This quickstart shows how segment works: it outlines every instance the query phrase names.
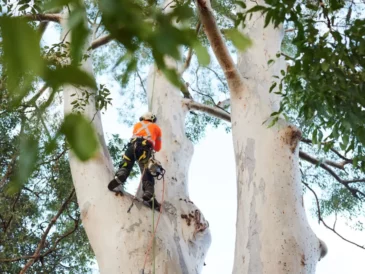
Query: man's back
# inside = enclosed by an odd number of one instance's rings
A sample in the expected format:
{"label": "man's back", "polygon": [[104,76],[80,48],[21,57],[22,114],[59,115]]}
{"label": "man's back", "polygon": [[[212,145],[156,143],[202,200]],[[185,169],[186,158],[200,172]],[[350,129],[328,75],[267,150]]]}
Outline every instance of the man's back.
{"label": "man's back", "polygon": [[159,151],[161,148],[161,137],[162,135],[160,127],[156,124],[149,121],[142,121],[135,124],[133,130],[133,137],[137,137],[139,136],[144,137],[152,143],[155,151]]}

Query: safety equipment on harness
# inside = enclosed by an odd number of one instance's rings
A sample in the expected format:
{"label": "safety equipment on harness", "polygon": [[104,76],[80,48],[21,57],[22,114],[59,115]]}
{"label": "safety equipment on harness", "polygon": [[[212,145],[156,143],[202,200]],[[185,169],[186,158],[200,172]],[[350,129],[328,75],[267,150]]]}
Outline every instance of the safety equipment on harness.
{"label": "safety equipment on harness", "polygon": [[152,176],[157,178],[157,180],[159,180],[164,176],[165,172],[165,171],[163,168],[161,163],[152,156],[149,160],[147,164],[147,167],[149,171]]}
{"label": "safety equipment on harness", "polygon": [[157,119],[156,115],[155,115],[151,112],[146,112],[146,113],[142,115],[139,119],[140,121],[145,120],[150,121],[154,123],[158,120]]}

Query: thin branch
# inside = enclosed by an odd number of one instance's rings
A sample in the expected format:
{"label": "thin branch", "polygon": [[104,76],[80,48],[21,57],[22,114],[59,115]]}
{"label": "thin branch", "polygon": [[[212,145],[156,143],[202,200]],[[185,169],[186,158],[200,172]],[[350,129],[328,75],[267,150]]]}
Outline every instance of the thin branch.
{"label": "thin branch", "polygon": [[354,181],[362,181],[363,179],[350,180],[348,181],[342,179],[327,165],[321,162],[317,159],[302,151],[299,151],[299,157],[304,160],[306,160],[306,161],[322,168],[328,172],[331,175],[341,184],[347,189],[349,190],[353,197],[357,198],[357,199],[361,198],[357,195],[359,194],[363,197],[365,198],[365,193],[364,193],[357,189],[349,186],[349,183],[354,183]]}
{"label": "thin branch", "polygon": [[204,27],[204,30],[206,34],[217,59],[224,73],[231,91],[235,93],[243,89],[243,83],[242,78],[234,62],[224,41],[220,32],[213,14],[210,7],[207,6],[207,0],[196,0],[196,4],[199,12],[200,19]]}
{"label": "thin branch", "polygon": [[5,224],[4,222],[4,233],[6,234],[7,231],[10,226],[11,222],[12,221],[14,217],[15,207],[19,200],[21,195],[21,190],[17,195],[17,196],[12,205],[11,210],[11,215],[9,219]]}
{"label": "thin branch", "polygon": [[167,8],[173,3],[176,1],[174,0],[170,1],[167,5],[166,3],[166,6],[162,8],[162,12],[163,11]]}
{"label": "thin branch", "polygon": [[295,28],[289,28],[291,29],[287,29],[286,28],[285,33],[292,32],[296,30]]}
{"label": "thin branch", "polygon": [[57,220],[66,208],[69,202],[70,202],[74,195],[76,189],[72,189],[72,190],[67,199],[66,199],[57,213],[51,220],[42,236],[40,241],[32,257],[25,265],[19,274],[24,274],[35,261],[40,258],[40,253],[45,244],[46,239],[51,229],[56,222]]}
{"label": "thin branch", "polygon": [[302,182],[313,194],[315,197],[317,206],[317,210],[319,221],[320,222],[322,222],[325,227],[330,230],[338,236],[345,241],[354,245],[362,249],[365,249],[365,246],[362,246],[345,238],[341,235],[333,228],[332,228],[326,224],[321,216],[321,213],[319,204],[319,200],[317,195],[313,189],[307,184],[304,182]]}
{"label": "thin branch", "polygon": [[52,253],[53,252],[57,250],[56,248],[59,242],[61,242],[61,241],[69,236],[74,233],[77,229],[78,228],[80,219],[79,218],[75,220],[74,221],[74,227],[70,230],[58,238],[55,242],[52,247],[39,257],[45,257]]}
{"label": "thin branch", "polygon": [[[193,48],[191,47],[190,46],[187,57],[182,70],[181,70],[180,74],[184,73],[189,67],[190,65],[193,53]],[[201,22],[199,21],[195,29],[197,36],[201,28]]]}
{"label": "thin branch", "polygon": [[188,87],[189,89],[189,83],[184,83],[186,84],[181,84],[180,90],[183,94],[185,99],[186,98],[189,99],[193,99],[192,95],[190,93]]}
{"label": "thin branch", "polygon": [[26,103],[24,104],[30,105],[34,104],[46,90],[47,90],[48,86],[46,83],[45,85],[43,85],[39,91]]}
{"label": "thin branch", "polygon": [[220,101],[217,105],[217,102],[216,104],[214,98],[208,94],[205,94],[197,90],[193,89],[191,89],[195,92],[203,96],[207,97],[211,100],[215,107],[216,107],[227,113],[229,115],[231,114],[219,105]]}
{"label": "thin branch", "polygon": [[[353,160],[348,158],[344,156],[336,150],[332,148],[329,149],[333,152],[339,157],[345,161],[347,162],[345,163],[353,163]],[[301,142],[308,144],[311,144],[312,146],[313,142],[309,139],[303,138],[302,137]],[[323,144],[328,144],[326,143],[320,143]]]}
{"label": "thin branch", "polygon": [[209,67],[204,67],[204,68],[209,70],[215,74],[215,75],[222,84],[223,86],[227,88],[227,83],[224,82],[216,71]]}
{"label": "thin branch", "polygon": [[230,99],[226,99],[222,101],[220,101],[218,102],[217,107],[223,108],[223,109],[229,106],[230,106],[231,102]]}
{"label": "thin branch", "polygon": [[18,155],[17,151],[12,157],[10,162],[9,163],[7,167],[7,170],[5,174],[1,180],[0,184],[0,188],[2,188],[4,185],[6,181],[10,175],[12,171],[13,167],[13,166]]}
{"label": "thin branch", "polygon": [[39,21],[41,22],[46,21],[50,21],[60,23],[61,17],[62,19],[61,14],[57,13],[55,14],[28,14],[22,15],[22,17],[30,21]]}
{"label": "thin branch", "polygon": [[205,105],[194,101],[190,99],[183,99],[183,103],[190,109],[191,109],[204,112],[213,116],[220,119],[230,122],[231,120],[230,114],[229,114],[221,109],[216,107]]}
{"label": "thin branch", "polygon": [[140,81],[140,83],[146,95],[147,95],[147,92],[143,82],[143,80],[139,73],[138,69],[136,72],[138,77]]}
{"label": "thin branch", "polygon": [[37,193],[30,189],[26,187],[23,187],[23,189],[30,192],[34,195],[39,199],[41,199],[41,198],[38,193]]}

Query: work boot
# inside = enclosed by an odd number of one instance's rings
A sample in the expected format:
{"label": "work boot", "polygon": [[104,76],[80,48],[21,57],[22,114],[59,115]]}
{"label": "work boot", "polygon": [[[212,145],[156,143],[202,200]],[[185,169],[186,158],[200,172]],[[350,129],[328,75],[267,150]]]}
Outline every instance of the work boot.
{"label": "work boot", "polygon": [[158,211],[160,210],[160,205],[158,201],[154,198],[154,183],[147,181],[143,181],[142,183],[144,192],[142,198],[145,204],[151,208],[153,208]]}
{"label": "work boot", "polygon": [[128,176],[128,170],[127,170],[124,168],[120,168],[116,173],[114,179],[110,181],[108,185],[108,189],[111,191],[118,192],[123,192],[123,190],[124,184]]}
{"label": "work boot", "polygon": [[160,211],[160,207],[161,207],[160,203],[154,198],[148,200],[142,199],[144,200],[143,202],[144,204],[152,209],[154,208],[154,210],[159,211]]}

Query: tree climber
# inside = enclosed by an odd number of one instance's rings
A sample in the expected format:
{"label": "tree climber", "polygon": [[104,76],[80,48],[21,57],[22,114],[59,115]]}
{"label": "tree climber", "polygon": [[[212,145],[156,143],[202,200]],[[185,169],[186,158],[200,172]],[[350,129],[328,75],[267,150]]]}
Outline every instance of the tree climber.
{"label": "tree climber", "polygon": [[161,138],[162,134],[159,126],[155,124],[157,118],[153,113],[148,112],[139,118],[140,121],[134,125],[132,138],[128,144],[125,153],[113,180],[108,185],[108,189],[111,191],[118,191],[118,188],[123,188],[124,184],[128,177],[133,167],[136,159],[142,174],[142,181],[143,199],[152,209],[152,203],[156,210],[159,210],[160,205],[154,197],[154,189],[155,181],[153,176],[147,166],[148,162],[152,156],[153,150],[157,152],[161,150]]}

